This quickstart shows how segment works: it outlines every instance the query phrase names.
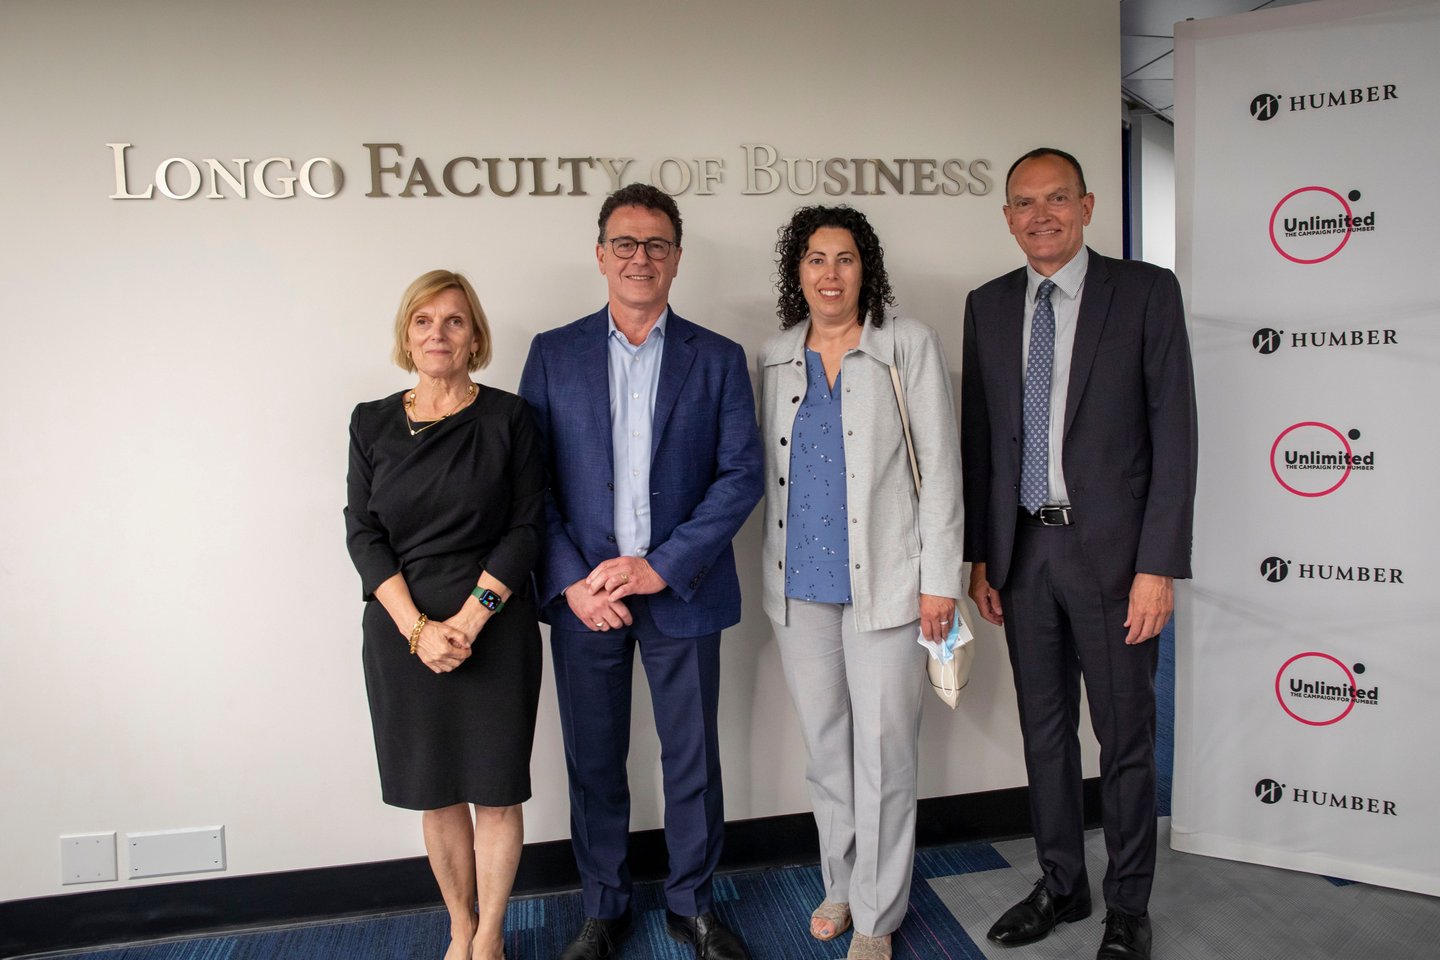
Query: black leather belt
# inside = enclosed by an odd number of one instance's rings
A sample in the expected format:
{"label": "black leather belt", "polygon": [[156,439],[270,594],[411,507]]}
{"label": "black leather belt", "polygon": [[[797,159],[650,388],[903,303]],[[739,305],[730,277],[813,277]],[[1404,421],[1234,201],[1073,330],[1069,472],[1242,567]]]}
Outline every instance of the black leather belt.
{"label": "black leather belt", "polygon": [[1074,524],[1073,509],[1070,505],[1047,505],[1041,507],[1035,514],[1031,514],[1023,507],[1018,507],[1018,515],[1020,522],[1028,525],[1039,526],[1068,526]]}

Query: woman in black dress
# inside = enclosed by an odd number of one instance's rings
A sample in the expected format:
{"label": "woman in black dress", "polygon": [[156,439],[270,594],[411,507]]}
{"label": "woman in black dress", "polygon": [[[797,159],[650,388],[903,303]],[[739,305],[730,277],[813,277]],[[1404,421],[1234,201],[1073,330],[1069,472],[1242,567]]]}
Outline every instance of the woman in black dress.
{"label": "woman in black dress", "polygon": [[541,674],[541,649],[530,579],[540,545],[543,519],[543,475],[529,410],[518,396],[472,382],[470,376],[491,358],[488,324],[470,283],[457,272],[431,271],[409,285],[395,321],[395,362],[420,377],[415,388],[355,407],[351,421],[346,543],[361,577],[365,600],[363,658],[384,802],[422,812],[425,847],[450,914],[452,939],[444,960],[496,960],[503,957],[503,918],[524,838],[521,803],[530,797],[529,765]]}

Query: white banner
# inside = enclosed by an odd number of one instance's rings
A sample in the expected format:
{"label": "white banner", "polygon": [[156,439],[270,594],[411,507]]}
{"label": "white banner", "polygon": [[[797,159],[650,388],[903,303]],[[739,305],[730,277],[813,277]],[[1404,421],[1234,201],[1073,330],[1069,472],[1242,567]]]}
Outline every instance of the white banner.
{"label": "white banner", "polygon": [[1440,611],[1440,454],[1436,384],[1440,382],[1440,176],[1440,134],[1435,105],[1440,96],[1440,2],[1323,0],[1259,13],[1176,25],[1178,264],[1190,311],[1200,406],[1202,444],[1193,585],[1181,596],[1177,672],[1177,741],[1171,844],[1178,850],[1250,861],[1435,894],[1440,887],[1440,658],[1436,626]]}

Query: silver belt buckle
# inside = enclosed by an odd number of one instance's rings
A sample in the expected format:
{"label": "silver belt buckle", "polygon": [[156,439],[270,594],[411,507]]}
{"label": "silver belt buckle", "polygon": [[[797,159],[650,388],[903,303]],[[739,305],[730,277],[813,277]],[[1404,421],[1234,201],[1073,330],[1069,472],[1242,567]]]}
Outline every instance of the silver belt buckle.
{"label": "silver belt buckle", "polygon": [[1035,515],[1041,524],[1045,526],[1067,526],[1072,524],[1071,507],[1067,505],[1052,505],[1050,506],[1042,506]]}

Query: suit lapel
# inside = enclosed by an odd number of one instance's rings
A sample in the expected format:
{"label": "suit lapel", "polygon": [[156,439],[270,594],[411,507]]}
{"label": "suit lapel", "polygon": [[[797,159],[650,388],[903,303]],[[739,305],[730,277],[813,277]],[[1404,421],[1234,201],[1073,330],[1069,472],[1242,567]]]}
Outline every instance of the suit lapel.
{"label": "suit lapel", "polygon": [[602,309],[584,320],[584,335],[581,345],[575,354],[575,361],[584,383],[584,395],[588,398],[594,421],[595,436],[601,439],[612,474],[614,469],[609,387],[608,338],[608,307]]}
{"label": "suit lapel", "polygon": [[691,341],[694,335],[692,325],[672,311],[667,321],[652,426],[651,459],[653,463],[662,437],[695,358],[696,351]]}
{"label": "suit lapel", "polygon": [[1063,434],[1068,435],[1086,387],[1095,355],[1108,315],[1113,292],[1105,259],[1092,250],[1080,304],[1069,374],[1068,393]]}
{"label": "suit lapel", "polygon": [[1023,338],[1025,311],[1026,271],[1022,268],[1012,274],[1001,295],[1000,314],[1001,321],[996,336],[1000,348],[998,353],[1006,367],[1002,380],[1005,419],[1015,436],[1020,436],[1022,431],[1023,381]]}

